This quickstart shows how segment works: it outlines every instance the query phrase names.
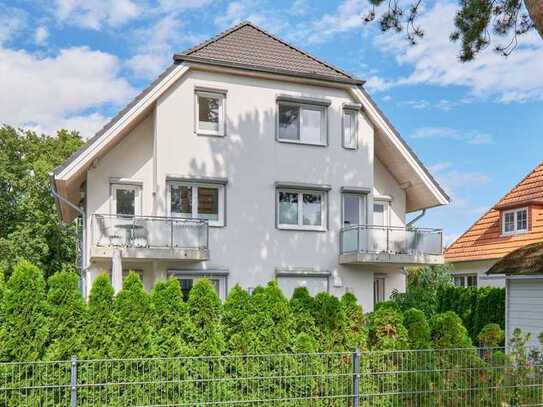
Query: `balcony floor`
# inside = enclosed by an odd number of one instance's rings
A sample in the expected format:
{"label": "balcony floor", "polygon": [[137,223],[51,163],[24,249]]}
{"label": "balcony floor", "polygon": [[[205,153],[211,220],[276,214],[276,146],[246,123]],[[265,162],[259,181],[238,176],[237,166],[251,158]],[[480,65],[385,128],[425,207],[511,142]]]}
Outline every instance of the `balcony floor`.
{"label": "balcony floor", "polygon": [[145,248],[123,247],[95,247],[97,246],[91,248],[91,260],[102,259],[111,259],[113,255],[114,250],[120,250],[122,259],[145,260],[177,260],[200,261],[204,261],[209,259],[209,251],[204,248],[200,249],[196,248]]}
{"label": "balcony floor", "polygon": [[413,254],[387,253],[385,252],[378,253],[357,252],[340,254],[339,259],[339,263],[343,265],[356,264],[392,264],[408,266],[419,265],[435,265],[444,264],[444,255],[426,254],[421,253]]}

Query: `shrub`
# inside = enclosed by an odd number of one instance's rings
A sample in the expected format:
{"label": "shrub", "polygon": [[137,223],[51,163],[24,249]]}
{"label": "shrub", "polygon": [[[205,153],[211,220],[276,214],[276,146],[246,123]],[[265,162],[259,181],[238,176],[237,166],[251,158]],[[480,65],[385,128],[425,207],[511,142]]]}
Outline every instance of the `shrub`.
{"label": "shrub", "polygon": [[361,350],[366,350],[367,346],[367,333],[365,327],[366,320],[362,308],[358,303],[356,297],[351,293],[345,293],[341,299],[341,303],[347,322],[346,345],[349,349],[353,349],[357,348]]}
{"label": "shrub", "polygon": [[165,281],[160,281],[155,284],[151,294],[151,307],[153,331],[153,348],[156,355],[161,356],[176,357],[184,355],[188,353],[186,339],[189,335],[191,328],[190,322],[188,316],[188,306],[183,300],[183,295],[178,280],[173,277]]}
{"label": "shrub", "polygon": [[89,298],[88,319],[85,329],[85,341],[87,358],[104,358],[112,356],[111,349],[112,351],[114,325],[113,306],[114,302],[113,299],[114,291],[108,275],[104,273],[99,275],[95,280],[91,289]]}
{"label": "shrub", "polygon": [[222,305],[213,285],[209,280],[204,278],[200,280],[194,285],[189,294],[188,305],[190,318],[192,322],[193,328],[190,337],[191,350],[194,355],[219,355],[225,350],[225,343],[221,324],[222,310]]}
{"label": "shrub", "polygon": [[332,295],[325,293],[320,293],[315,296],[315,302],[313,315],[317,328],[320,333],[319,341],[321,345],[321,351],[325,352],[342,351],[346,349],[346,340],[348,323],[347,322],[345,311],[339,299]]}
{"label": "shrub", "polygon": [[504,337],[504,332],[499,325],[494,323],[491,323],[484,326],[484,327],[479,334],[478,337],[479,344],[484,347],[496,347],[503,343]]}
{"label": "shrub", "polygon": [[249,354],[255,347],[255,332],[251,329],[253,324],[254,312],[250,294],[237,284],[230,292],[223,306],[223,326],[224,336],[227,343],[227,347],[230,352],[237,354]]}
{"label": "shrub", "polygon": [[490,323],[497,323],[501,329],[505,328],[505,288],[493,288],[487,287],[485,288],[480,288],[477,292],[477,303],[474,312],[475,314],[473,318],[473,327],[471,331],[472,338],[475,338],[481,331],[484,327]]}
{"label": "shrub", "polygon": [[369,343],[371,348],[379,350],[387,350],[406,349],[408,346],[408,334],[403,322],[402,314],[397,310],[391,307],[385,307],[379,309],[371,314],[369,319],[368,336]]}
{"label": "shrub", "polygon": [[425,315],[421,310],[415,308],[411,308],[404,313],[404,324],[407,329],[410,347],[412,349],[427,349],[431,347],[431,332],[429,324]]}
{"label": "shrub", "polygon": [[424,313],[428,319],[437,312],[438,306],[438,295],[436,291],[431,289],[420,287],[415,287],[413,288],[409,288],[407,292],[403,293],[394,292],[391,297],[392,300],[401,311],[407,311],[408,309],[415,308],[419,309],[424,312]]}
{"label": "shrub", "polygon": [[48,333],[48,320],[45,313],[46,308],[45,283],[42,272],[36,267],[26,261],[21,261],[15,267],[14,271],[5,286],[3,297],[3,305],[4,323],[0,330],[0,353],[2,361],[32,361],[41,359],[44,354]]}
{"label": "shrub", "polygon": [[49,343],[45,358],[51,360],[61,360],[68,359],[73,355],[81,354],[83,350],[84,338],[84,329],[87,315],[87,311],[79,286],[79,278],[77,274],[68,271],[56,272],[48,279],[49,290],[47,296],[47,311],[49,318]]}
{"label": "shrub", "polygon": [[452,311],[447,311],[447,312],[435,315],[430,322],[432,343],[434,348],[463,348],[472,346],[471,340],[466,329],[462,323],[462,321],[458,315]]}
{"label": "shrub", "polygon": [[316,345],[316,339],[319,335],[313,315],[315,303],[314,298],[309,293],[306,287],[297,287],[294,291],[289,304],[294,320],[294,330],[296,335],[305,334],[311,337],[315,340],[315,347]]}
{"label": "shrub", "polygon": [[115,328],[113,336],[113,341],[112,352],[114,357],[121,358],[133,358],[149,356],[153,356],[150,317],[151,317],[149,297],[136,273],[130,272],[127,278],[124,280],[123,287],[116,296],[114,303],[114,310]]}

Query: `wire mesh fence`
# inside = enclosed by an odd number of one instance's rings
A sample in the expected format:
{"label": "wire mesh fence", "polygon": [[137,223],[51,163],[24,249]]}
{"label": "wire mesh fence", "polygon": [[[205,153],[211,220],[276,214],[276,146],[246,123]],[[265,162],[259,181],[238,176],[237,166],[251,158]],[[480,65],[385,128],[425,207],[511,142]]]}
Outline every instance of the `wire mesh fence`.
{"label": "wire mesh fence", "polygon": [[53,362],[0,363],[0,406],[251,406],[255,405],[294,406],[526,406],[543,405],[543,357],[538,350],[531,350],[520,356],[508,354],[502,349],[464,349],[300,354],[132,359],[80,360]]}

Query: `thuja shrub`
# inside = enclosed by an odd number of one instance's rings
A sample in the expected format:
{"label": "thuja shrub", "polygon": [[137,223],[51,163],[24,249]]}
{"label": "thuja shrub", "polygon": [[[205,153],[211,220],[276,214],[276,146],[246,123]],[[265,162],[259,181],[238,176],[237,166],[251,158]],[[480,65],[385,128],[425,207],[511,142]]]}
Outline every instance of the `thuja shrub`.
{"label": "thuja shrub", "polygon": [[393,350],[406,349],[408,346],[408,333],[403,323],[403,318],[402,313],[392,307],[382,307],[370,315],[368,329],[368,337],[370,349],[383,350]]}
{"label": "thuja shrub", "polygon": [[88,358],[106,358],[114,355],[112,354],[114,319],[113,311],[114,297],[114,290],[112,286],[108,275],[104,273],[96,277],[91,289],[88,304],[88,318],[85,330],[85,344],[86,352],[85,356]]}
{"label": "thuja shrub", "polygon": [[49,319],[49,330],[48,347],[46,353],[45,358],[49,360],[63,360],[68,359],[73,355],[83,354],[84,350],[84,328],[87,315],[87,310],[79,286],[79,278],[77,274],[67,271],[62,271],[56,273],[49,278],[48,282],[49,288],[47,296],[47,312]]}
{"label": "thuja shrub", "polygon": [[346,349],[347,331],[348,324],[346,318],[345,310],[342,305],[339,299],[332,295],[325,293],[318,293],[315,297],[313,316],[320,334],[319,341],[321,345],[320,351],[327,352],[341,351]]}
{"label": "thuja shrub", "polygon": [[411,308],[404,313],[404,324],[408,333],[409,343],[410,349],[427,349],[431,347],[431,333],[430,326],[424,312],[415,308]]}
{"label": "thuja shrub", "polygon": [[45,289],[45,283],[42,272],[36,267],[26,261],[21,261],[16,266],[5,286],[2,301],[3,324],[0,330],[0,360],[5,361],[29,361],[40,360],[44,355],[48,334],[49,323],[46,313],[47,307]]}
{"label": "thuja shrub", "polygon": [[502,344],[504,339],[504,332],[499,325],[494,323],[489,324],[485,325],[478,335],[478,341],[480,346],[489,348],[498,346]]}
{"label": "thuja shrub", "polygon": [[473,326],[470,333],[472,338],[476,338],[485,326],[491,323],[498,324],[501,329],[505,328],[505,288],[496,288],[486,287],[477,290],[477,301],[475,310],[475,314],[473,318]]}
{"label": "thuja shrub", "polygon": [[447,311],[447,312],[436,315],[430,319],[431,333],[431,338],[433,347],[438,349],[455,348],[464,348],[471,347],[472,343],[467,331],[458,315],[452,311]]}
{"label": "thuja shrub", "polygon": [[249,354],[254,350],[256,338],[255,333],[252,328],[254,315],[253,305],[251,299],[251,295],[246,291],[237,285],[230,290],[223,307],[223,329],[228,351],[234,354]]}
{"label": "thuja shrub", "polygon": [[361,350],[367,350],[367,344],[366,318],[364,315],[362,307],[358,303],[356,297],[351,293],[345,293],[341,299],[341,304],[347,321],[346,342],[347,348],[353,349],[357,348]]}

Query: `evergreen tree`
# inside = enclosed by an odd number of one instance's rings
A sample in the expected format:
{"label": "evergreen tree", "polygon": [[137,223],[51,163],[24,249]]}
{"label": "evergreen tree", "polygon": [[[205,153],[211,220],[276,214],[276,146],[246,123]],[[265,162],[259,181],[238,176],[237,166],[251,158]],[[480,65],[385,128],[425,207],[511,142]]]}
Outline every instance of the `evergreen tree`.
{"label": "evergreen tree", "polygon": [[48,333],[48,320],[46,314],[45,282],[41,270],[26,261],[21,261],[15,266],[14,271],[5,286],[3,300],[4,323],[0,331],[0,361],[29,361],[40,360],[44,354]]}
{"label": "evergreen tree", "polygon": [[255,339],[255,333],[253,329],[254,315],[250,294],[237,284],[230,292],[224,304],[223,311],[223,331],[229,352],[237,354],[249,354],[254,347]]}
{"label": "evergreen tree", "polygon": [[176,278],[171,278],[165,281],[160,281],[155,284],[151,294],[151,303],[153,327],[153,345],[156,355],[161,356],[178,357],[188,353],[186,341],[191,329],[188,316],[188,305],[184,302],[179,282]]}
{"label": "evergreen tree", "polygon": [[315,302],[313,316],[320,334],[319,342],[321,347],[321,351],[326,352],[345,351],[347,347],[346,338],[348,322],[347,321],[345,311],[339,299],[332,295],[325,293],[320,293],[315,296]]}
{"label": "evergreen tree", "polygon": [[111,352],[113,341],[114,327],[113,302],[114,291],[108,275],[104,273],[99,275],[95,280],[91,289],[89,298],[88,315],[88,321],[85,330],[86,357],[90,358],[106,358],[112,356]]}
{"label": "evergreen tree", "polygon": [[366,320],[362,308],[358,303],[356,297],[351,293],[345,293],[341,299],[341,304],[345,314],[347,323],[346,344],[349,349],[357,348],[361,350],[366,350],[367,346]]}
{"label": "evergreen tree", "polygon": [[151,356],[153,355],[152,346],[152,333],[150,319],[151,314],[150,309],[150,301],[149,296],[145,290],[143,285],[136,273],[130,272],[127,278],[124,280],[123,287],[117,295],[114,302],[114,307],[115,329],[113,336],[113,341],[112,352],[114,357],[121,358],[133,358]]}
{"label": "evergreen tree", "polygon": [[381,307],[370,315],[369,320],[368,339],[371,348],[375,350],[391,350],[406,349],[408,345],[408,334],[403,322],[403,318],[401,313],[393,307]]}
{"label": "evergreen tree", "polygon": [[190,340],[191,350],[195,355],[220,355],[225,349],[225,342],[222,330],[221,318],[222,316],[222,305],[213,285],[208,279],[201,279],[194,285],[189,294],[188,305],[190,317],[192,322],[193,328]]}
{"label": "evergreen tree", "polygon": [[48,281],[49,289],[47,296],[47,311],[49,318],[49,342],[45,357],[50,360],[63,360],[68,359],[73,355],[80,355],[83,350],[85,320],[87,316],[86,311],[86,307],[79,288],[79,278],[77,274],[68,271],[56,272]]}
{"label": "evergreen tree", "polygon": [[464,348],[473,346],[467,330],[464,326],[460,317],[454,311],[447,311],[447,312],[435,315],[430,321],[431,331],[431,337],[434,348]]}
{"label": "evergreen tree", "polygon": [[314,299],[310,294],[306,287],[297,287],[294,291],[289,304],[294,320],[294,331],[296,336],[294,342],[294,346],[297,352],[316,352],[318,348],[318,343],[319,331],[317,328],[313,315],[315,303]]}

